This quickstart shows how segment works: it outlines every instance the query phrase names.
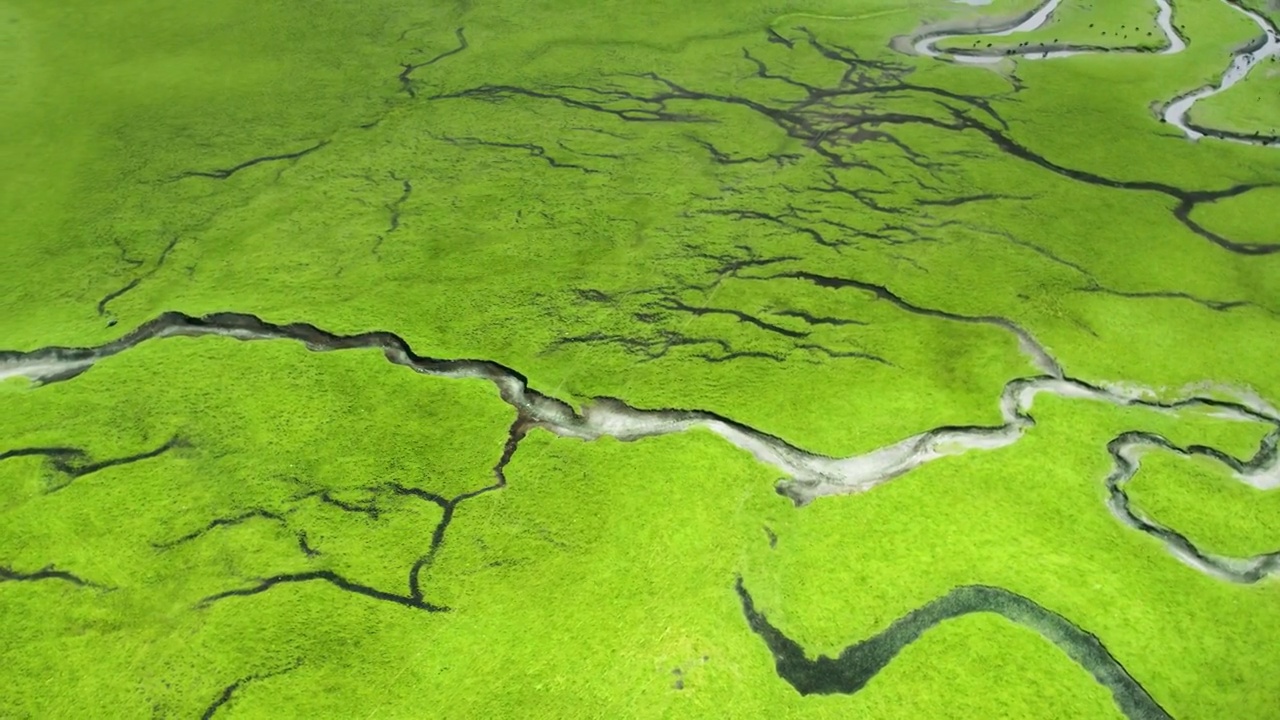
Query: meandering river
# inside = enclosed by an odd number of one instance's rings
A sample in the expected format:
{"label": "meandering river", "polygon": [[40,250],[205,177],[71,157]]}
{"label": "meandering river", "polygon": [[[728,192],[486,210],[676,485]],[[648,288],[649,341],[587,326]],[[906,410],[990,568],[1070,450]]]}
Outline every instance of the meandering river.
{"label": "meandering river", "polygon": [[1157,434],[1137,432],[1122,433],[1106,446],[1114,467],[1104,481],[1108,507],[1119,521],[1158,540],[1174,556],[1202,572],[1231,582],[1252,583],[1280,572],[1280,551],[1241,557],[1223,556],[1199,547],[1188,537],[1150,517],[1131,504],[1124,488],[1137,472],[1143,455],[1154,450],[1207,457],[1227,467],[1237,481],[1261,490],[1280,490],[1280,410],[1250,390],[1207,385],[1185,389],[1177,399],[1161,401],[1156,389],[1134,385],[1094,384],[1068,377],[1051,353],[1026,331],[1006,319],[996,323],[1016,336],[1021,350],[1040,374],[1008,381],[999,398],[1001,425],[949,427],[928,430],[863,454],[835,458],[807,451],[762,431],[707,411],[636,408],[614,398],[597,398],[578,411],[560,399],[535,391],[521,373],[491,361],[438,359],[417,355],[403,338],[382,330],[344,337],[304,323],[277,325],[247,313],[218,313],[198,318],[170,311],[113,341],[90,348],[48,347],[26,352],[0,350],[0,378],[23,377],[45,384],[73,378],[102,361],[151,340],[177,336],[218,336],[244,341],[281,340],[300,342],[315,352],[379,349],[388,361],[428,375],[488,380],[527,423],[560,436],[590,441],[609,436],[626,441],[705,428],[784,474],[776,490],[800,506],[822,497],[863,493],[928,463],[972,451],[989,451],[1013,445],[1036,423],[1030,413],[1035,397],[1041,393],[1175,414],[1188,410],[1210,410],[1225,419],[1271,426],[1255,455],[1243,461],[1205,446],[1179,447]]}
{"label": "meandering river", "polygon": [[[1232,0],[1222,0],[1230,7],[1250,18],[1262,31],[1261,38],[1233,55],[1230,65],[1216,84],[1199,88],[1174,98],[1164,105],[1161,111],[1163,121],[1177,128],[1189,139],[1196,140],[1207,136],[1237,143],[1280,147],[1280,138],[1215,130],[1194,125],[1187,117],[1195,103],[1229,89],[1247,76],[1254,67],[1267,59],[1280,56],[1280,30],[1266,17]],[[977,36],[1002,37],[1038,30],[1048,22],[1063,0],[1049,0],[1024,16],[987,28],[976,28],[962,32],[936,32],[924,34],[913,41],[912,48],[919,55],[966,64],[995,64],[1007,58],[1038,60],[1061,58],[1087,54],[1144,52],[1134,48],[1105,49],[1094,46],[1068,45],[1037,45],[1024,49],[987,50],[983,49],[965,49],[943,50],[937,47],[939,43],[951,39]],[[1156,21],[1165,38],[1165,45],[1153,54],[1169,55],[1183,52],[1188,44],[1173,26],[1173,8],[1168,0],[1155,0],[1158,9]]]}

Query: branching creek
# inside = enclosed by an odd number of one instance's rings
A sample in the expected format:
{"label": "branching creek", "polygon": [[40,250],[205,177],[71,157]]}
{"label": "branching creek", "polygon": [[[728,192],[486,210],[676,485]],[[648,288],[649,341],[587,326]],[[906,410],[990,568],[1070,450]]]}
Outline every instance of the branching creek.
{"label": "branching creek", "polygon": [[[1126,432],[1106,445],[1115,467],[1105,479],[1110,510],[1123,524],[1151,536],[1186,564],[1209,575],[1237,583],[1254,583],[1280,570],[1280,551],[1247,557],[1227,557],[1202,549],[1186,537],[1132,506],[1124,487],[1138,470],[1142,455],[1154,449],[1211,458],[1229,468],[1236,480],[1265,491],[1280,487],[1280,411],[1252,392],[1207,384],[1176,400],[1157,400],[1155,389],[1119,384],[1095,384],[1070,377],[1032,335],[1008,320],[999,323],[1017,335],[1021,349],[1041,374],[1010,380],[998,398],[1003,422],[997,426],[959,426],[934,428],[865,454],[836,459],[807,451],[782,439],[708,411],[635,408],[616,398],[598,397],[578,411],[565,402],[530,388],[527,379],[515,370],[486,360],[445,360],[418,355],[398,334],[377,331],[342,337],[305,323],[273,324],[247,313],[220,313],[196,317],[170,311],[115,340],[94,348],[47,347],[27,352],[0,351],[0,379],[22,376],[42,385],[67,380],[91,369],[95,364],[149,340],[177,336],[218,336],[243,340],[293,340],[316,352],[363,348],[381,350],[388,361],[425,374],[443,377],[486,379],[495,385],[502,399],[516,410],[525,428],[540,427],[556,435],[589,441],[607,436],[627,441],[705,428],[784,474],[776,490],[801,507],[821,497],[862,493],[934,460],[976,450],[989,450],[1010,446],[1036,423],[1029,411],[1038,393],[1172,412],[1200,408],[1227,419],[1272,425],[1253,457],[1242,461],[1213,448],[1197,445],[1182,448],[1151,432]],[[1234,399],[1212,397],[1206,390]]]}
{"label": "branching creek", "polygon": [[[1148,52],[1137,47],[1119,48],[1065,44],[1039,44],[1017,49],[938,49],[938,43],[950,39],[978,36],[987,37],[1003,37],[1037,30],[1049,22],[1062,0],[1047,0],[1037,8],[1008,22],[970,28],[962,32],[948,31],[929,32],[914,39],[910,46],[918,55],[970,64],[991,64],[1013,57],[1029,60],[1055,59],[1087,54]],[[1222,0],[1230,7],[1248,17],[1261,29],[1262,36],[1234,53],[1230,64],[1217,84],[1198,88],[1178,96],[1163,105],[1160,112],[1162,121],[1177,127],[1188,139],[1196,140],[1206,136],[1232,142],[1254,145],[1280,145],[1279,137],[1244,134],[1212,129],[1194,124],[1186,117],[1196,102],[1227,90],[1245,78],[1254,67],[1267,59],[1280,56],[1280,31],[1270,19],[1242,5],[1236,0]],[[1156,22],[1165,37],[1165,44],[1154,54],[1169,55],[1186,50],[1187,42],[1173,25],[1174,9],[1170,0],[1154,0],[1158,8]]]}

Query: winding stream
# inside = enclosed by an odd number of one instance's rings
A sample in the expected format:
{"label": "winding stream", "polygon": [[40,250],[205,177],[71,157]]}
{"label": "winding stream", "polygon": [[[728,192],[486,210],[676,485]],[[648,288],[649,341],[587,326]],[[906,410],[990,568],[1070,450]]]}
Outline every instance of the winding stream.
{"label": "winding stream", "polygon": [[1264,38],[1251,49],[1247,49],[1236,55],[1218,85],[1201,88],[1174,99],[1162,109],[1162,116],[1165,121],[1177,127],[1193,140],[1208,136],[1239,143],[1260,145],[1264,144],[1277,145],[1280,138],[1270,137],[1262,138],[1212,130],[1191,124],[1186,117],[1193,105],[1198,101],[1225,91],[1246,77],[1252,68],[1266,59],[1280,56],[1280,32],[1270,20],[1229,0],[1223,1],[1255,22],[1263,32]]}
{"label": "winding stream", "polygon": [[[1234,55],[1231,63],[1217,84],[1199,88],[1174,98],[1164,105],[1161,111],[1161,120],[1176,127],[1188,138],[1195,141],[1206,136],[1242,144],[1280,146],[1280,138],[1215,130],[1194,125],[1186,117],[1196,102],[1227,90],[1246,77],[1255,66],[1271,57],[1280,57],[1280,30],[1267,18],[1241,5],[1235,0],[1222,0],[1225,4],[1250,18],[1262,31],[1262,37]],[[1100,53],[1138,53],[1136,48],[1111,49],[1094,46],[1068,45],[1037,45],[1026,49],[1008,50],[990,50],[968,49],[940,50],[936,44],[949,39],[971,37],[1003,37],[1037,30],[1049,21],[1062,0],[1047,0],[1044,4],[1022,17],[987,28],[979,28],[964,32],[933,32],[917,37],[912,44],[913,51],[922,56],[968,64],[993,64],[1012,57],[1030,60],[1040,60]],[[1158,7],[1157,22],[1166,39],[1165,46],[1154,54],[1170,55],[1182,52],[1188,46],[1173,25],[1173,10],[1170,0],[1155,0]]]}
{"label": "winding stream", "polygon": [[[1019,57],[1030,60],[1048,59],[1103,52],[1118,52],[1095,46],[1037,46],[1032,50],[990,51],[971,49],[939,50],[936,43],[950,39],[975,36],[988,37],[1003,37],[1036,30],[1047,24],[1063,0],[1047,0],[1043,5],[1022,17],[990,29],[958,33],[931,33],[920,37],[913,43],[913,48],[918,54],[938,59],[953,59],[957,62],[975,64],[994,64],[1008,57]],[[1167,0],[1155,0],[1158,7],[1157,22],[1166,39],[1166,46],[1156,54],[1173,54],[1183,51],[1187,44],[1172,25],[1172,7]]]}
{"label": "winding stream", "polygon": [[1117,707],[1129,720],[1170,720],[1170,716],[1128,672],[1095,635],[1084,630],[1066,618],[1023,596],[1003,588],[977,585],[961,586],[903,615],[880,632],[845,648],[837,657],[822,655],[810,660],[802,646],[779,630],[758,608],[740,577],[735,586],[744,614],[752,631],[763,640],[773,656],[777,673],[802,695],[853,694],[861,690],[903,650],[939,624],[972,614],[990,613],[1032,630],[1056,646],[1110,692]]}
{"label": "winding stream", "polygon": [[[1156,434],[1132,432],[1113,439],[1106,448],[1113,458],[1113,470],[1105,480],[1110,510],[1121,522],[1158,540],[1175,556],[1200,571],[1231,582],[1250,583],[1280,572],[1280,551],[1248,557],[1227,557],[1203,551],[1187,538],[1132,507],[1123,488],[1138,470],[1142,454],[1157,448],[1185,455],[1207,456],[1229,467],[1236,480],[1262,490],[1280,489],[1280,411],[1252,392],[1206,385],[1185,390],[1190,393],[1175,401],[1158,401],[1154,389],[1128,385],[1094,385],[1059,373],[1014,379],[1006,384],[1000,396],[1001,426],[937,427],[865,454],[836,459],[806,451],[776,437],[707,411],[637,409],[613,398],[597,398],[577,413],[569,404],[531,389],[523,375],[497,363],[481,360],[443,360],[416,355],[404,339],[392,333],[376,331],[349,336],[334,335],[307,323],[276,325],[249,314],[221,313],[196,317],[170,311],[146,323],[122,337],[95,348],[48,347],[28,352],[0,351],[0,379],[22,376],[42,385],[72,378],[92,368],[96,363],[153,339],[177,336],[219,336],[242,340],[293,340],[316,352],[352,349],[379,349],[390,362],[433,376],[486,379],[527,422],[560,436],[588,440],[611,437],[626,441],[705,428],[785,474],[776,489],[800,507],[820,497],[864,492],[932,461],[974,450],[990,450],[1010,446],[1036,423],[1029,411],[1038,393],[1110,403],[1119,406],[1139,406],[1169,413],[1195,408],[1210,410],[1225,419],[1270,424],[1272,428],[1252,458],[1242,461],[1203,445],[1180,449]],[[1024,332],[1017,334],[1023,351],[1034,366],[1060,368],[1045,348]],[[1203,391],[1233,397],[1227,401],[1196,393]]]}

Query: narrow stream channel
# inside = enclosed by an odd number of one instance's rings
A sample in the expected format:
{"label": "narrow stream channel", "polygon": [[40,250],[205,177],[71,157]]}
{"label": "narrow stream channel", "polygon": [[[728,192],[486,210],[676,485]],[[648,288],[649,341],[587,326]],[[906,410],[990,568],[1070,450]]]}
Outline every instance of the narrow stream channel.
{"label": "narrow stream channel", "polygon": [[1247,49],[1234,56],[1231,64],[1217,85],[1201,88],[1174,99],[1162,111],[1163,120],[1177,127],[1192,140],[1207,136],[1243,144],[1280,146],[1277,137],[1259,138],[1217,131],[1192,125],[1186,118],[1194,103],[1225,91],[1246,77],[1252,68],[1267,59],[1280,56],[1280,32],[1270,20],[1229,0],[1223,1],[1255,22],[1263,32],[1263,39],[1252,49]]}
{"label": "narrow stream channel", "polygon": [[[221,336],[243,341],[284,340],[299,342],[316,352],[362,349],[379,349],[390,362],[433,376],[484,379],[495,385],[502,399],[531,424],[560,436],[590,441],[607,436],[626,441],[705,428],[784,474],[776,490],[801,507],[821,497],[862,493],[934,460],[976,450],[993,450],[1011,445],[1036,423],[1028,411],[1039,393],[1175,413],[1192,408],[1211,411],[1224,419],[1267,424],[1272,427],[1253,457],[1242,461],[1205,446],[1178,447],[1154,433],[1130,432],[1113,439],[1107,446],[1114,468],[1105,480],[1110,510],[1123,523],[1159,541],[1176,557],[1200,571],[1231,582],[1252,583],[1280,571],[1280,551],[1247,557],[1227,557],[1204,551],[1183,535],[1132,508],[1124,487],[1139,469],[1140,456],[1154,449],[1210,458],[1230,468],[1236,480],[1262,490],[1280,489],[1280,411],[1252,392],[1208,385],[1173,401],[1158,401],[1154,389],[1116,384],[1101,386],[1067,377],[1064,372],[1009,380],[1000,396],[1001,425],[938,427],[864,454],[837,459],[804,450],[777,437],[710,412],[696,410],[640,409],[613,398],[597,398],[578,411],[563,401],[530,388],[527,379],[517,371],[487,360],[445,360],[419,356],[399,335],[378,331],[342,337],[305,323],[278,325],[244,313],[220,313],[199,317],[173,312],[161,315],[116,340],[95,348],[49,347],[28,352],[0,351],[0,379],[21,376],[43,384],[67,380],[89,370],[97,363],[150,340],[176,336]],[[1018,327],[1021,350],[1035,367],[1061,368],[1045,348]],[[1199,393],[1206,390],[1233,398],[1227,401]]]}

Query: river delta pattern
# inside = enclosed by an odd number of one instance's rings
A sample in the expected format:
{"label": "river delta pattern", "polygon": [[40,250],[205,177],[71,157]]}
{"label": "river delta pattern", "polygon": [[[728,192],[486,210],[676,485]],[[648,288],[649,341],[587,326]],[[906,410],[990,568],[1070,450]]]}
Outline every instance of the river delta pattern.
{"label": "river delta pattern", "polygon": [[[804,251],[730,240],[714,245],[690,234],[680,251],[705,263],[703,277],[647,287],[576,286],[568,289],[583,305],[632,316],[640,331],[605,322],[555,334],[547,349],[612,348],[640,365],[683,354],[732,374],[735,363],[863,363],[889,370],[900,366],[895,355],[836,333],[869,324],[855,317],[778,304],[747,310],[713,302],[721,286],[781,284],[870,302],[900,317],[974,329],[1007,344],[1028,370],[1003,381],[993,397],[999,422],[937,425],[859,453],[808,450],[804,436],[778,432],[726,412],[569,391],[498,360],[444,357],[369,317],[353,332],[300,321],[274,322],[250,310],[162,311],[147,317],[125,303],[169,272],[195,276],[194,240],[170,237],[146,260],[118,247],[128,275],[89,304],[92,315],[113,338],[88,343],[37,343],[0,353],[0,379],[26,379],[19,392],[33,398],[111,371],[111,363],[185,337],[297,345],[310,353],[369,352],[419,375],[454,382],[478,379],[494,389],[511,417],[484,484],[455,492],[423,487],[398,477],[358,478],[342,489],[290,477],[295,489],[284,501],[225,507],[167,536],[147,539],[151,553],[162,556],[246,527],[269,526],[285,538],[297,560],[278,572],[235,572],[182,608],[197,613],[322,585],[338,596],[305,595],[340,612],[359,602],[448,621],[473,610],[440,598],[433,578],[466,514],[512,488],[508,478],[525,444],[542,435],[596,443],[616,439],[615,453],[631,452],[645,441],[706,431],[776,476],[775,497],[797,518],[822,503],[856,503],[929,466],[1013,447],[1037,426],[1032,411],[1036,395],[1153,412],[1175,420],[1204,416],[1261,429],[1250,457],[1144,430],[1122,430],[1104,444],[1110,467],[1096,478],[1099,502],[1117,528],[1153,548],[1194,582],[1222,583],[1212,592],[1272,592],[1280,551],[1223,551],[1143,509],[1128,493],[1146,454],[1203,460],[1221,476],[1263,494],[1280,487],[1280,412],[1258,388],[1208,377],[1175,389],[1141,382],[1077,378],[1032,325],[1000,314],[949,309],[836,265],[806,264]],[[518,102],[557,109],[597,141],[593,151],[572,151],[570,139],[526,141],[441,134],[445,146],[514,153],[548,172],[607,175],[609,163],[626,164],[630,128],[670,125],[688,129],[722,122],[716,112],[748,112],[789,141],[779,150],[740,155],[688,130],[687,140],[725,171],[819,165],[816,184],[803,189],[822,201],[802,205],[800,193],[776,209],[752,204],[750,184],[720,179],[717,193],[690,201],[683,214],[728,219],[731,228],[759,225],[835,254],[863,252],[864,243],[911,266],[910,248],[975,222],[965,209],[1032,198],[986,189],[956,190],[948,174],[985,152],[1063,181],[1163,199],[1167,221],[1190,241],[1240,262],[1271,262],[1280,244],[1199,220],[1197,211],[1277,186],[1263,179],[1200,184],[1124,178],[1063,162],[1024,141],[1002,113],[1025,87],[1016,73],[997,75],[1013,89],[974,93],[916,79],[917,62],[991,66],[1118,52],[1068,43],[992,53],[938,50],[938,42],[968,34],[999,36],[1037,29],[1063,9],[1061,0],[1050,0],[1012,20],[926,30],[892,39],[889,54],[844,45],[831,27],[781,14],[740,51],[751,78],[777,87],[777,94],[702,90],[665,73],[639,71],[597,85],[450,83],[448,67],[466,61],[476,34],[460,24],[444,34],[452,43],[401,65],[395,77],[397,102],[477,104],[497,110]],[[859,694],[907,648],[944,622],[983,612],[1032,631],[1091,677],[1126,718],[1160,718],[1174,715],[1106,639],[1019,591],[976,582],[959,583],[878,626],[861,640],[847,637],[837,655],[811,654],[775,624],[753,594],[750,562],[722,578],[703,578],[735,604],[737,629],[771,657],[778,679],[802,696]],[[181,431],[123,454],[104,454],[45,429],[28,434],[48,441],[0,445],[0,460],[40,486],[31,494],[55,517],[58,499],[96,482],[128,483],[128,472],[199,453],[202,441]],[[1280,51],[1275,23],[1259,8],[1221,0],[1256,23],[1262,35],[1234,52],[1214,83],[1155,100],[1157,117],[1188,143],[1227,141],[1251,153],[1280,153],[1275,138],[1206,127],[1193,121],[1196,101],[1227,91]],[[333,532],[310,533],[301,507],[317,507],[374,527],[403,507],[427,507],[434,522],[409,526],[412,550],[392,573],[367,573],[358,562],[327,563]],[[154,714],[253,715],[250,692],[304,673],[313,660],[283,644],[270,662],[220,681],[182,685],[209,688],[199,700],[165,689],[146,689]],[[1001,236],[1075,278],[1077,292],[1133,301],[1177,302],[1216,315],[1252,313],[1274,334],[1277,308],[1260,299],[1217,299],[1182,290],[1127,290],[1113,287],[1086,266],[1021,238]],[[66,599],[49,587],[105,598],[131,589],[60,559],[78,553],[49,549],[59,560],[32,564],[0,557],[0,592],[23,590],[50,614]],[[256,172],[284,172],[339,149],[340,141],[326,140],[221,166],[184,169],[165,181],[223,183]],[[368,252],[379,261],[409,234],[405,213],[422,183],[390,171],[377,183],[394,189]],[[810,52],[836,70],[834,78],[789,71],[758,49],[763,45],[787,53]],[[1175,55],[1195,44],[1175,26],[1178,5],[1158,0],[1156,21],[1167,43],[1152,54]],[[979,144],[956,151],[930,153],[920,131],[973,136]],[[691,326],[700,319],[723,320],[732,331],[720,336]],[[694,690],[693,670],[676,668],[673,691]],[[761,538],[771,550],[787,542],[774,523]],[[901,180],[916,187],[918,196],[903,198],[888,190]],[[929,574],[931,558],[919,558],[903,572]],[[845,216],[831,217],[829,200],[850,203]],[[361,127],[374,132],[395,108]],[[28,544],[19,548],[24,558],[44,550]],[[769,339],[753,344],[739,327]]]}

